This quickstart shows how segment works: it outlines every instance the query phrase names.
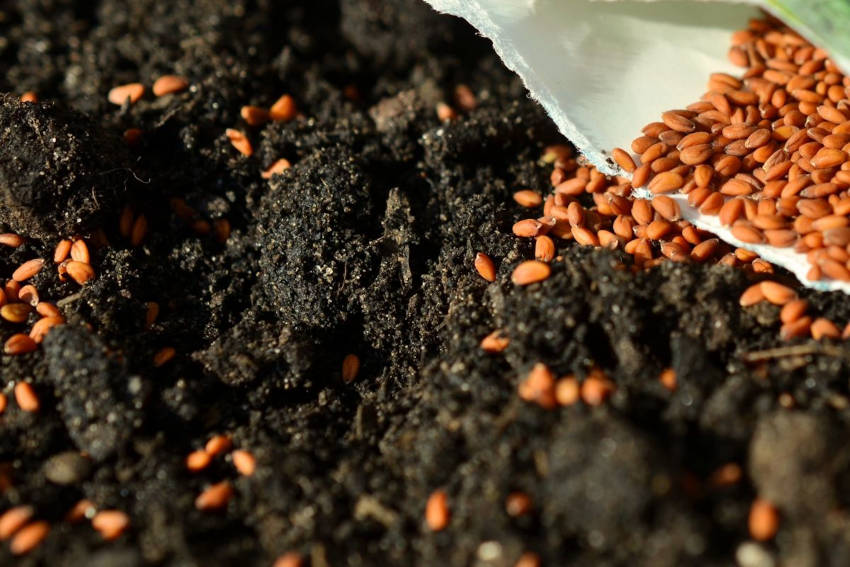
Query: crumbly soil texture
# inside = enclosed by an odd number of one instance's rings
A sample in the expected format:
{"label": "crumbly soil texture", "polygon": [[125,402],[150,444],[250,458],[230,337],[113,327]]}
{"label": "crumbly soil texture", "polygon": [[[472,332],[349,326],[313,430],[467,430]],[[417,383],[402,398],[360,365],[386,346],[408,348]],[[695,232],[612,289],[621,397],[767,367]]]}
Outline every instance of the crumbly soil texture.
{"label": "crumbly soil texture", "polygon": [[[510,198],[517,189],[548,191],[550,167],[540,161],[545,145],[564,142],[545,114],[474,29],[415,0],[278,2],[273,0],[10,0],[0,10],[0,114],[0,228],[28,238],[21,248],[0,250],[3,279],[25,260],[51,256],[60,238],[88,237],[97,277],[82,288],[47,266],[33,281],[44,300],[59,302],[69,324],[54,329],[33,354],[0,357],[0,376],[10,404],[0,417],[0,510],[30,504],[52,530],[39,548],[21,558],[0,546],[0,565],[99,566],[270,566],[283,552],[296,551],[311,567],[393,565],[512,566],[524,552],[536,552],[544,566],[597,565],[850,565],[850,401],[850,349],[839,342],[779,341],[778,308],[765,304],[742,309],[736,300],[756,277],[731,267],[671,263],[634,275],[618,253],[561,242],[550,279],[521,289],[509,281],[514,265],[533,256],[533,243],[512,236],[511,223],[529,215]],[[607,404],[546,410],[518,399],[516,386],[536,361],[581,379],[596,365],[617,385]],[[256,456],[255,474],[241,477],[225,454],[201,472],[188,472],[184,459],[217,433]],[[115,541],[105,541],[89,522],[70,523],[65,514],[82,499],[129,514],[131,526]],[[747,515],[756,496],[774,502],[782,520],[775,540],[756,545],[748,541]],[[239,119],[243,104],[269,107],[284,92],[294,96],[300,117],[251,129]],[[448,124],[439,121],[434,110],[460,83],[472,88],[479,105]],[[432,533],[424,523],[424,503],[436,489],[446,490],[452,519],[444,530]],[[233,482],[234,496],[222,511],[198,511],[194,500],[204,488],[223,479]],[[850,316],[846,296],[802,292],[818,312],[842,325]],[[148,219],[148,236],[135,248],[118,231],[125,205]],[[149,90],[135,105],[115,106],[106,100],[112,86],[139,81]],[[187,92],[154,98],[149,87],[159,75],[174,73],[190,79]],[[41,401],[40,412],[23,412],[11,392],[20,380],[31,382]],[[472,267],[478,251],[489,253],[499,269],[496,283],[485,282]],[[506,512],[505,497],[518,490],[532,497],[531,513],[515,518]],[[498,356],[481,351],[479,340],[498,327],[511,339]],[[245,158],[228,142],[226,128],[245,130],[256,151]],[[740,465],[744,476],[732,484],[713,481],[715,471],[731,462]],[[352,352],[362,361],[355,381],[341,380],[341,360]],[[293,167],[267,181],[260,174],[280,157]],[[233,228],[225,243],[206,231],[222,218]],[[671,393],[657,379],[668,366],[678,374],[678,388]],[[163,347],[174,347],[175,358],[156,368],[152,356]],[[147,302],[161,305],[155,324],[145,327]],[[129,148],[121,133],[141,128],[140,144]],[[24,91],[37,91],[41,103],[19,103]],[[2,321],[3,340],[21,326]]]}

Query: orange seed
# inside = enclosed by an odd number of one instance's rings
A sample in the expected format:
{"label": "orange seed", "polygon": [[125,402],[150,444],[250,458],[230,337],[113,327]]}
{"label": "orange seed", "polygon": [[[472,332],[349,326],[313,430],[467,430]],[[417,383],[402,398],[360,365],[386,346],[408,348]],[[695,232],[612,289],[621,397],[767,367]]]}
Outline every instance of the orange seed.
{"label": "orange seed", "polygon": [[145,87],[140,83],[131,83],[115,87],[108,92],[108,99],[111,103],[119,106],[123,105],[129,100],[130,105],[136,102],[144,95]]}
{"label": "orange seed", "polygon": [[482,252],[478,252],[475,257],[474,261],[474,265],[479,275],[488,282],[494,282],[496,279],[496,269],[494,263],[490,257]]}
{"label": "orange seed", "polygon": [[234,451],[231,456],[234,466],[241,475],[246,476],[252,476],[256,468],[256,458],[248,451],[239,449]]}
{"label": "orange seed", "polygon": [[356,379],[360,366],[360,358],[355,354],[347,354],[343,360],[342,365],[342,378],[344,382],[349,383]]}
{"label": "orange seed", "polygon": [[425,515],[426,523],[429,529],[433,531],[440,531],[444,529],[448,526],[450,519],[450,512],[448,504],[448,498],[446,492],[442,490],[436,490],[430,495],[426,504]]}
{"label": "orange seed", "polygon": [[212,485],[205,489],[195,500],[195,507],[199,510],[206,511],[223,509],[228,503],[233,495],[233,489],[230,481],[223,481]]}
{"label": "orange seed", "polygon": [[158,97],[181,92],[187,89],[189,85],[189,81],[184,77],[176,75],[165,75],[158,78],[154,83],[152,89],[154,95]]}
{"label": "orange seed", "polygon": [[92,519],[92,527],[101,534],[104,540],[110,541],[118,538],[126,530],[130,523],[129,516],[124,512],[117,510],[104,510],[96,513]]}
{"label": "orange seed", "polygon": [[37,412],[40,408],[40,402],[38,397],[31,385],[26,382],[18,382],[14,389],[14,393],[17,404],[22,410],[30,413]]}

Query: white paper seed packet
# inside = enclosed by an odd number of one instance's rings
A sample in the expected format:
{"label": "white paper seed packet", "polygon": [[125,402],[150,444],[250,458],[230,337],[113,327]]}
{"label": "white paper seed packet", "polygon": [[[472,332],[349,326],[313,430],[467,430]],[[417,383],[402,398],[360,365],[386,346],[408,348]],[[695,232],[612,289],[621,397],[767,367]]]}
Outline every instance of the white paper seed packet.
{"label": "white paper seed packet", "polygon": [[[462,17],[492,41],[495,49],[507,66],[519,74],[534,97],[543,105],[561,131],[600,170],[609,174],[623,174],[608,156],[614,147],[628,148],[643,126],[658,119],[665,110],[685,107],[705,93],[708,77],[713,72],[742,73],[727,58],[732,32],[746,27],[749,18],[758,17],[760,7],[780,17],[810,41],[827,49],[835,62],[847,71],[850,67],[850,0],[752,0],[743,2],[707,0],[427,0],[435,9]],[[688,205],[685,195],[670,195],[678,201],[684,218],[734,245],[753,250],[764,259],[792,271],[803,284],[819,289],[850,291],[849,283],[826,280],[810,282],[805,277],[810,267],[804,255],[789,249],[739,242],[714,216],[704,216]]]}

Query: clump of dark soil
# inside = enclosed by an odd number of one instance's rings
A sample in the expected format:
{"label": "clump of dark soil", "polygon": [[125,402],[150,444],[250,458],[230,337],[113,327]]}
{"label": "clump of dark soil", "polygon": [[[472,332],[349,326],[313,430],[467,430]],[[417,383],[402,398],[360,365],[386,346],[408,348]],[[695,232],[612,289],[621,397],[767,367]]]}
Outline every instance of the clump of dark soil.
{"label": "clump of dark soil", "polygon": [[47,239],[58,234],[75,234],[89,230],[104,220],[101,212],[114,209],[119,200],[139,178],[131,168],[131,159],[126,145],[117,134],[105,131],[90,117],[49,104],[22,104],[16,96],[4,95],[0,101],[0,190],[3,206],[0,210],[0,220],[13,230],[34,238]]}
{"label": "clump of dark soil", "polygon": [[[269,565],[285,551],[299,551],[308,565],[513,565],[523,552],[537,552],[545,565],[721,565],[844,564],[849,551],[847,503],[850,350],[841,343],[779,342],[778,308],[764,304],[742,310],[737,297],[751,282],[747,273],[724,266],[671,264],[633,275],[617,253],[561,243],[550,280],[522,289],[510,284],[511,269],[532,254],[532,244],[511,236],[510,225],[524,214],[510,197],[517,188],[548,188],[549,167],[539,161],[545,145],[563,142],[551,122],[473,29],[414,0],[281,3],[264,0],[21,1],[9,3],[0,17],[0,88],[12,94],[0,100],[0,222],[29,239],[21,248],[0,250],[2,276],[32,257],[50,258],[58,240],[75,234],[89,239],[97,278],[84,287],[60,281],[51,265],[33,279],[43,299],[60,303],[69,325],[54,329],[34,354],[0,358],[5,393],[21,380],[31,381],[42,401],[38,414],[23,413],[12,400],[0,417],[0,511],[28,503],[53,529],[41,546],[22,559],[0,546],[0,565]],[[547,411],[518,399],[517,384],[536,361],[583,379],[595,365],[610,375],[617,389],[606,405]],[[257,457],[256,473],[240,477],[226,454],[199,473],[186,470],[185,457],[220,432]],[[105,542],[88,522],[69,523],[65,514],[81,499],[128,513],[132,525],[117,541]],[[105,95],[115,85],[137,81],[148,85],[165,72],[187,76],[188,91],[117,107]],[[776,503],[782,525],[775,540],[748,548],[747,514],[756,495]],[[242,104],[269,106],[284,92],[294,95],[301,117],[252,129],[239,119]],[[479,107],[441,124],[434,110],[461,82],[474,90]],[[446,530],[433,534],[423,525],[424,504],[435,488],[447,491],[452,518]],[[236,494],[222,512],[198,512],[193,502],[205,486],[229,478]],[[850,316],[845,296],[803,292],[817,311],[842,325]],[[148,236],[134,248],[118,229],[124,206],[148,219]],[[485,355],[478,346],[482,336],[502,327],[512,341],[502,355]],[[495,258],[499,279],[488,285],[471,267],[479,250]],[[505,498],[517,490],[532,496],[532,513],[516,518],[506,513]],[[257,151],[249,158],[235,152],[224,133],[228,127],[245,130]],[[714,482],[713,473],[730,462],[740,465],[744,477],[731,485]],[[341,360],[351,352],[361,359],[360,373],[351,384],[341,380]],[[281,157],[294,167],[266,181],[259,174]],[[669,366],[678,373],[678,389],[670,393],[657,378]],[[233,229],[225,242],[204,228],[224,218]],[[128,128],[142,129],[141,144],[129,148],[120,135]],[[153,355],[165,346],[176,349],[175,358],[157,368]],[[146,327],[145,311],[152,300],[161,306],[156,323]],[[28,89],[44,101],[34,105],[16,101]],[[2,339],[21,329],[4,320]]]}

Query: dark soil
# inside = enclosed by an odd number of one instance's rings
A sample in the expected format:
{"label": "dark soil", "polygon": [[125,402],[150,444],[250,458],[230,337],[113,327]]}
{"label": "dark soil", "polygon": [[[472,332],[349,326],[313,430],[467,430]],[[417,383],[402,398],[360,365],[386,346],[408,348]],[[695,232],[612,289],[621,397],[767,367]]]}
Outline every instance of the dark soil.
{"label": "dark soil", "polygon": [[[34,279],[43,299],[61,302],[69,324],[53,330],[35,354],[0,358],[4,392],[22,378],[34,384],[43,404],[39,414],[22,413],[13,400],[0,418],[1,510],[28,503],[53,527],[43,545],[22,560],[0,548],[0,565],[269,565],[284,551],[299,550],[313,567],[391,565],[512,566],[524,551],[538,552],[544,565],[730,565],[738,553],[745,565],[847,565],[850,561],[849,349],[845,345],[797,341],[802,353],[753,357],[751,353],[778,346],[778,309],[767,304],[741,310],[736,300],[752,279],[733,267],[667,264],[637,276],[617,268],[622,259],[615,253],[563,244],[549,281],[521,289],[509,283],[512,266],[531,255],[531,244],[511,236],[510,225],[524,214],[510,197],[517,188],[547,188],[549,168],[538,160],[545,145],[561,141],[552,123],[482,39],[463,22],[436,14],[418,0],[278,2],[271,0],[18,0],[5,3],[0,16],[0,90],[14,94],[0,100],[0,228],[27,236],[26,245],[0,254],[4,279],[25,259],[51,256],[59,238],[104,232],[109,244],[92,250],[97,279],[82,289],[46,268]],[[608,405],[547,411],[518,400],[519,379],[538,360],[581,377],[596,363],[618,386]],[[258,458],[256,474],[240,478],[225,457],[200,474],[187,473],[183,459],[215,433],[226,433]],[[132,526],[119,540],[105,543],[88,522],[72,525],[62,519],[80,498],[129,513]],[[191,90],[118,108],[105,99],[110,87],[137,80],[149,85],[164,72],[188,76]],[[756,494],[777,504],[783,520],[776,541],[745,550],[749,506]],[[269,105],[285,92],[294,94],[303,118],[249,130],[238,116],[242,104]],[[226,243],[198,234],[168,206],[174,197],[184,198],[202,222],[227,218],[234,230]],[[433,110],[461,82],[473,88],[480,106],[445,126]],[[231,478],[236,494],[224,512],[199,512],[193,502],[205,485]],[[448,529],[434,534],[424,526],[423,509],[429,493],[445,488],[453,515]],[[118,218],[126,203],[150,220],[145,245],[133,248],[118,232]],[[846,296],[806,293],[819,312],[843,325],[850,317]],[[483,355],[477,343],[497,326],[506,329],[512,343],[503,355]],[[525,518],[508,517],[504,498],[517,489],[531,494],[535,510]],[[223,133],[229,126],[247,129],[257,151],[248,159],[235,152]],[[710,475],[727,462],[741,464],[745,477],[733,487],[712,486]],[[488,285],[471,268],[478,250],[497,260],[499,281]],[[340,364],[347,353],[358,353],[363,365],[354,383],[342,382]],[[267,182],[259,173],[282,156],[293,168]],[[680,387],[672,394],[657,382],[661,369],[674,367]],[[153,368],[152,355],[166,345],[179,353],[165,367]],[[162,313],[151,330],[143,325],[147,301],[159,301]],[[130,127],[144,130],[141,146],[128,149],[120,134]],[[25,106],[15,98],[30,89],[44,102]],[[793,410],[779,405],[782,392],[794,396]],[[20,327],[2,322],[3,340]]]}

